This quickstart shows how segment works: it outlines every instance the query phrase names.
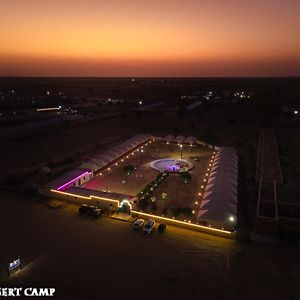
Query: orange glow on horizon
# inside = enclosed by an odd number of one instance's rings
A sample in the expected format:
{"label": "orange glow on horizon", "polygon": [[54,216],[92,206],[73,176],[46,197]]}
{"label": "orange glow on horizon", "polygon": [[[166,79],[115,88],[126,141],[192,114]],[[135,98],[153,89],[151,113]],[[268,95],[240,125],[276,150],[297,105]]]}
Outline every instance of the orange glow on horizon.
{"label": "orange glow on horizon", "polygon": [[295,0],[280,1],[276,0],[271,2],[255,0],[247,3],[236,0],[223,1],[219,0],[186,1],[172,0],[146,2],[134,0],[113,0],[109,1],[83,0],[72,1],[68,0],[51,0],[37,1],[33,0],[9,1],[0,0],[1,5],[0,18],[1,27],[0,32],[1,43],[0,54],[0,75],[5,76],[22,75],[65,76],[211,76],[300,75],[300,38],[298,32],[300,25],[300,3]]}

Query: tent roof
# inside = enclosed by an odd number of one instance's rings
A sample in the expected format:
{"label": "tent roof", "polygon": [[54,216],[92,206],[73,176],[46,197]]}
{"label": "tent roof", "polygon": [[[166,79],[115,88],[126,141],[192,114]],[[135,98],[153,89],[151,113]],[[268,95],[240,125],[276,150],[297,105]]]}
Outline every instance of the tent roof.
{"label": "tent roof", "polygon": [[167,136],[162,139],[168,141],[173,141],[175,137],[172,135],[167,135]]}
{"label": "tent roof", "polygon": [[[231,148],[223,147],[218,150],[215,156],[212,168],[204,194],[204,197],[201,203],[199,212],[197,216],[197,221],[204,221],[213,222],[225,227],[226,226],[234,227],[236,223],[237,205],[237,158],[236,151]],[[229,220],[232,216],[234,221]]]}
{"label": "tent roof", "polygon": [[191,136],[187,137],[189,138],[186,138],[184,142],[190,144],[195,144],[197,140],[195,137]]}
{"label": "tent roof", "polygon": [[103,153],[99,153],[87,163],[82,164],[81,166],[88,167],[92,169],[94,171],[96,171],[102,168],[106,165],[117,159],[137,146],[153,138],[154,137],[148,134],[139,134],[135,136],[134,136],[122,143],[111,148]]}
{"label": "tent roof", "polygon": [[176,142],[180,143],[184,142],[185,138],[186,137],[180,135],[178,136],[173,140]]}

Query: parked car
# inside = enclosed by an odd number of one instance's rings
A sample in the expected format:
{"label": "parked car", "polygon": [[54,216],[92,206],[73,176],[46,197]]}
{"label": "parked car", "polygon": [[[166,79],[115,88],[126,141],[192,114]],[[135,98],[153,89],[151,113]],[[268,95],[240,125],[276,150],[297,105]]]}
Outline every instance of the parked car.
{"label": "parked car", "polygon": [[87,206],[86,214],[89,215],[94,215],[95,208],[96,209],[98,209],[94,206]]}
{"label": "parked car", "polygon": [[94,217],[98,217],[102,215],[103,211],[102,209],[98,208],[95,206],[89,206],[85,204],[82,204],[80,208],[79,207],[79,212],[80,214],[84,214],[89,215]]}
{"label": "parked car", "polygon": [[155,221],[151,219],[149,219],[145,225],[143,229],[143,232],[147,234],[152,234],[155,224]]}
{"label": "parked car", "polygon": [[159,223],[158,230],[161,234],[162,233],[166,230],[166,224],[165,223],[161,223],[160,225]]}
{"label": "parked car", "polygon": [[85,204],[82,204],[79,209],[79,213],[81,214],[85,214],[87,212],[88,208],[89,207]]}
{"label": "parked car", "polygon": [[144,224],[144,220],[142,219],[136,219],[133,223],[133,229],[138,230],[140,230],[143,226]]}
{"label": "parked car", "polygon": [[103,210],[99,208],[94,208],[92,214],[91,215],[96,218],[100,217],[103,213]]}

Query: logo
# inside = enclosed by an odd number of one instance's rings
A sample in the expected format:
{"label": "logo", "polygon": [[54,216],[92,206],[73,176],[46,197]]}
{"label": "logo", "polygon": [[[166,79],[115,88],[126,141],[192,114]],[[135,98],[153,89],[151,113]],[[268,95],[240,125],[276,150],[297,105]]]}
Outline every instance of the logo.
{"label": "logo", "polygon": [[10,297],[27,296],[31,297],[36,296],[40,297],[45,296],[49,297],[50,296],[54,296],[55,290],[55,288],[36,288],[32,287],[24,288],[16,288],[18,287],[10,288],[1,288],[0,286],[0,297]]}

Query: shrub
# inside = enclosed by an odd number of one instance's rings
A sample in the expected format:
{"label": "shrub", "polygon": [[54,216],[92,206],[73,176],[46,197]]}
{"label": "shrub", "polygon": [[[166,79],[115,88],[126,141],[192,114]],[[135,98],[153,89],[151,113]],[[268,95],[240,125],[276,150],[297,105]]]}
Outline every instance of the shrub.
{"label": "shrub", "polygon": [[163,214],[166,215],[167,215],[168,211],[168,208],[164,208],[162,211]]}
{"label": "shrub", "polygon": [[138,205],[140,209],[144,209],[150,204],[150,200],[151,201],[149,196],[144,196],[139,199],[139,203]]}
{"label": "shrub", "polygon": [[151,211],[156,211],[158,208],[155,202],[153,202],[151,206]]}
{"label": "shrub", "polygon": [[123,168],[123,169],[127,174],[128,175],[132,174],[134,171],[134,166],[130,165],[125,165]]}
{"label": "shrub", "polygon": [[171,211],[173,211],[173,215],[176,217],[179,217],[177,216],[182,215],[186,217],[191,217],[193,215],[192,212],[192,208],[188,207],[183,207],[181,208],[175,208]]}
{"label": "shrub", "polygon": [[190,178],[192,178],[190,173],[188,172],[184,172],[180,174],[180,176],[185,184],[189,181],[192,179]]}
{"label": "shrub", "polygon": [[167,193],[163,192],[161,194],[161,198],[162,200],[166,200],[167,198]]}

